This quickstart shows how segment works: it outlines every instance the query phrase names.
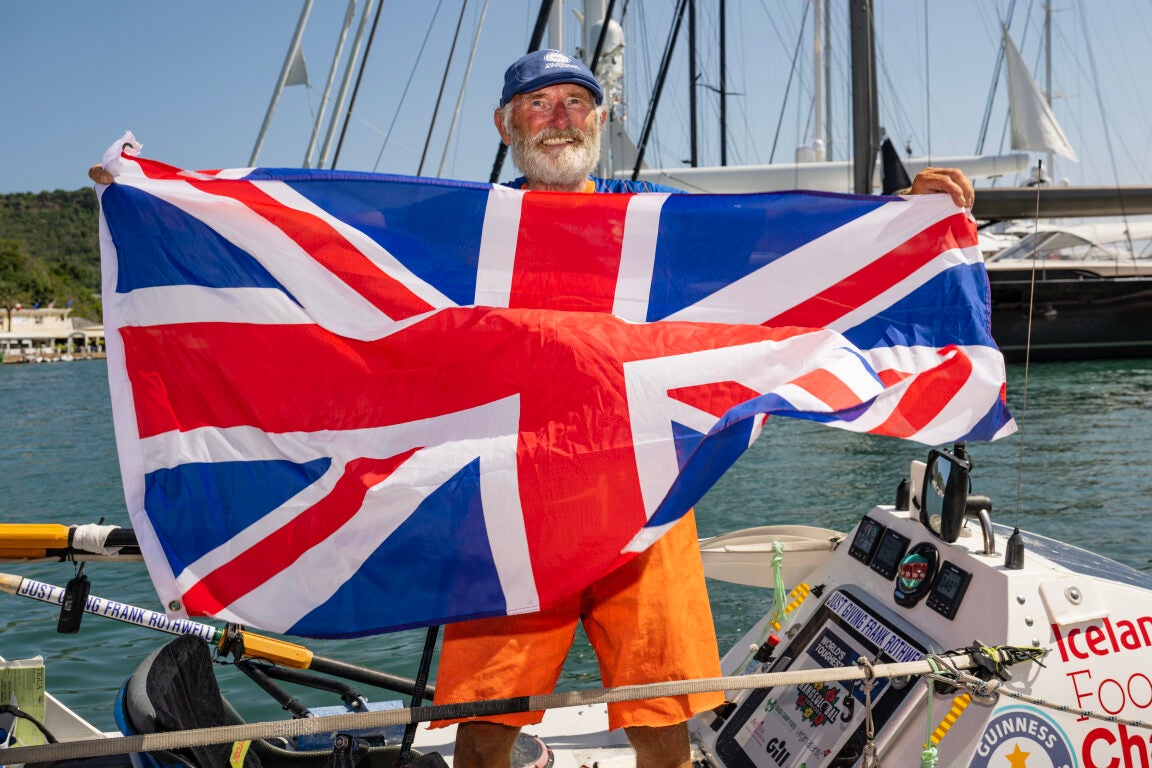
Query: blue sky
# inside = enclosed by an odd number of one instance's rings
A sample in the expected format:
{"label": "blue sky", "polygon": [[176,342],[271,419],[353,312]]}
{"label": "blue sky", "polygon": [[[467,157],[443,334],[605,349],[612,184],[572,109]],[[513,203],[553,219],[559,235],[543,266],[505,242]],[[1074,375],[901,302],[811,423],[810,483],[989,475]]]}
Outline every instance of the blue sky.
{"label": "blue sky", "polygon": [[[0,137],[8,152],[0,193],[85,187],[85,170],[127,128],[135,132],[149,157],[187,168],[247,167],[303,3],[299,0],[202,0],[195,2],[0,0]],[[493,0],[488,7],[464,96],[460,86],[484,0],[469,0],[432,140],[423,148],[462,0],[384,0],[383,13],[337,167],[416,174],[424,154],[423,174],[486,181],[498,144],[491,120],[505,66],[526,48],[538,4],[537,0]],[[1054,0],[1053,77],[1057,114],[1082,162],[1058,162],[1057,174],[1079,184],[1152,183],[1152,9],[1145,0]],[[889,0],[876,4],[882,122],[899,145],[936,157],[974,154],[992,78],[1005,1]],[[812,14],[806,0],[729,0],[729,16],[730,162],[787,162],[810,130],[812,81],[809,40],[800,33]],[[257,164],[301,167],[327,78],[346,4],[343,0],[316,0],[302,42],[311,85],[286,88],[279,101]],[[635,138],[644,120],[649,90],[669,30],[668,1],[631,0],[625,27],[630,59],[626,81],[627,119]],[[685,57],[682,43],[664,95],[648,159],[652,165],[675,165],[688,155]],[[719,164],[714,99],[706,87],[716,83],[716,0],[699,0],[701,163]],[[1020,0],[1010,27],[1029,64],[1039,65],[1041,3]],[[847,96],[842,87],[833,87],[833,155],[843,160],[848,148]],[[986,152],[1005,152],[1002,82],[985,143]],[[565,48],[577,45],[576,2],[565,9]],[[832,55],[833,76],[842,80],[847,62],[846,42]],[[843,26],[847,2],[831,0],[833,27]],[[458,97],[462,108],[447,142]],[[507,163],[502,178],[515,175]]]}

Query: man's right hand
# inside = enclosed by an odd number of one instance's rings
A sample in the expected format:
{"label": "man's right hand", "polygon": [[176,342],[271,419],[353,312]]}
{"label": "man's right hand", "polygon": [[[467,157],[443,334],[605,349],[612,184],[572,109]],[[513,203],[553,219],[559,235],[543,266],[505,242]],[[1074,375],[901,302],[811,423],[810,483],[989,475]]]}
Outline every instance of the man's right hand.
{"label": "man's right hand", "polygon": [[111,173],[104,169],[102,165],[96,164],[91,167],[88,172],[89,178],[97,184],[108,185],[113,183],[114,178]]}

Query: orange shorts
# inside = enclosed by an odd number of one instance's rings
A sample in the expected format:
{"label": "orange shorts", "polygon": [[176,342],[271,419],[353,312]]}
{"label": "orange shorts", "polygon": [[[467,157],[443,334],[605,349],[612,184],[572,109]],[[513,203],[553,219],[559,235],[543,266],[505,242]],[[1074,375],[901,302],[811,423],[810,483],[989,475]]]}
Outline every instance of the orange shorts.
{"label": "orange shorts", "polygon": [[[699,550],[694,516],[691,512],[648,550],[560,606],[536,613],[476,620],[449,625],[445,630],[435,686],[436,705],[552,693],[574,637],[577,620],[581,621],[598,658],[603,684],[607,687],[720,676],[719,655]],[[723,704],[725,694],[718,692],[608,704],[609,727],[664,726],[684,722],[694,714]],[[543,711],[473,718],[520,727],[541,722]],[[434,722],[431,727],[440,727],[460,720]]]}

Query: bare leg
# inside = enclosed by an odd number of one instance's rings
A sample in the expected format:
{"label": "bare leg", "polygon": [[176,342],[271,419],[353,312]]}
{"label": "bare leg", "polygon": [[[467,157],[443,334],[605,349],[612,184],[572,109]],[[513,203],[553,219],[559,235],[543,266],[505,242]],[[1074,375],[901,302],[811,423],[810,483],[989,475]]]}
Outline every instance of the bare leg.
{"label": "bare leg", "polygon": [[676,725],[657,727],[635,726],[624,729],[636,753],[636,768],[691,768],[691,751],[687,723],[681,723]]}
{"label": "bare leg", "polygon": [[510,760],[512,748],[520,730],[519,728],[495,723],[481,722],[467,722],[458,725],[453,758],[453,768],[510,768]]}

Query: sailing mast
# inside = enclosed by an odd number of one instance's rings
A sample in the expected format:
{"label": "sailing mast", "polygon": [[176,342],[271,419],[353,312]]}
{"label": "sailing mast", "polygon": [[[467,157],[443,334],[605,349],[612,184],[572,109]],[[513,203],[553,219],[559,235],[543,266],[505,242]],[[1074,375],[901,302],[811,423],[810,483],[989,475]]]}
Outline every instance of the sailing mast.
{"label": "sailing mast", "polygon": [[[355,15],[356,9],[356,0],[350,0],[347,6],[343,23],[341,27],[329,74],[321,98],[314,125],[306,151],[303,164],[304,168],[311,168],[316,146],[325,115],[329,97],[337,73],[348,31]],[[334,115],[334,120],[338,119]]]}
{"label": "sailing mast", "polygon": [[875,69],[875,43],[871,0],[850,0],[850,27],[853,122],[853,191],[858,194],[871,194],[875,160],[879,134]]}
{"label": "sailing mast", "polygon": [[814,70],[813,85],[813,99],[812,160],[816,162],[824,162],[826,155],[823,136],[824,130],[824,77],[826,69],[824,58],[825,53],[822,38],[823,32],[824,0],[813,0],[814,13],[813,20],[813,66]]}
{"label": "sailing mast", "polygon": [[[279,77],[249,161],[249,166],[255,166],[261,147],[272,117],[283,89],[299,72],[302,68],[302,61],[300,46],[305,26],[313,4],[313,0],[306,0],[303,7]],[[298,59],[301,63],[297,64]]]}
{"label": "sailing mast", "polygon": [[[1044,96],[1050,111],[1052,108],[1052,61],[1051,57],[1052,43],[1051,31],[1052,33],[1051,2],[1043,2],[1045,17],[1045,54],[1046,80]],[[1047,153],[1047,168],[1051,179],[1055,179],[1053,168],[1053,152],[1050,148]]]}

